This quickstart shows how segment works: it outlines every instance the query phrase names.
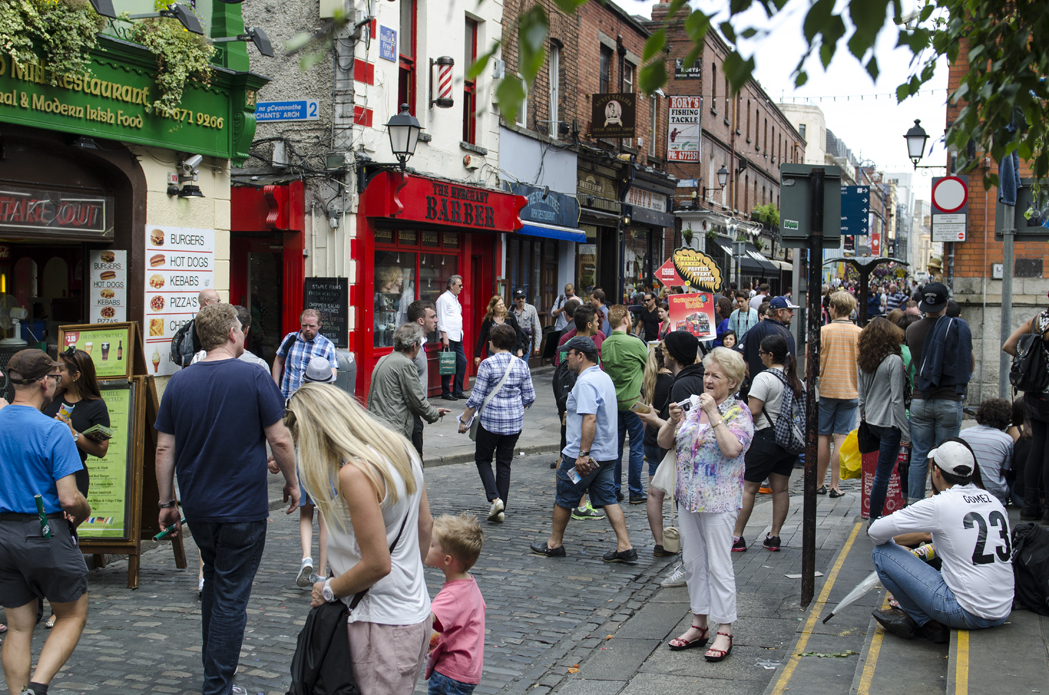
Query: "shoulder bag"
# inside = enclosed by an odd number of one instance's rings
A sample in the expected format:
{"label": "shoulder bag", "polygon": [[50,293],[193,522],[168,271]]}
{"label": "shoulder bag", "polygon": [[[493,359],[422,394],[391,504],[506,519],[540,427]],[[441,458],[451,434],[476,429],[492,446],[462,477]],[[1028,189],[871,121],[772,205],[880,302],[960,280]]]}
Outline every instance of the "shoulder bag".
{"label": "shoulder bag", "polygon": [[515,359],[511,354],[511,361],[508,365],[506,373],[502,377],[493,389],[485,399],[480,407],[474,415],[469,430],[469,436],[472,441],[476,441],[478,429],[480,425],[480,416],[482,411],[499,392],[503,386],[513,368],[513,359]]}

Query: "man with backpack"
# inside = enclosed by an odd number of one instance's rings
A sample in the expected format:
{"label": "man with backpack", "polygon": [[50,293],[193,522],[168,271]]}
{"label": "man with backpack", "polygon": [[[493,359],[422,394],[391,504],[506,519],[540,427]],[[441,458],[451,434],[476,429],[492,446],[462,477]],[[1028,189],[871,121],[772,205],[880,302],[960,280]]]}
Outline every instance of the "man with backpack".
{"label": "man with backpack", "polygon": [[[170,352],[170,358],[178,367],[185,367],[191,364],[195,355],[202,351],[201,343],[195,332],[195,319],[192,319],[180,327],[171,341]],[[210,305],[220,303],[221,299],[217,291],[213,289],[205,289],[198,293],[197,301],[200,309]]]}
{"label": "man with backpack", "polygon": [[761,341],[767,336],[773,334],[781,335],[787,340],[789,353],[796,356],[795,341],[789,330],[795,309],[800,308],[791,302],[786,296],[771,298],[765,318],[747,332],[746,338],[743,342],[743,355],[746,363],[748,376],[752,381],[765,367],[759,354]]}
{"label": "man with backpack", "polygon": [[332,375],[337,376],[338,359],[333,343],[319,332],[322,325],[319,314],[315,309],[305,309],[300,316],[300,332],[286,335],[273,361],[272,372],[273,381],[280,387],[286,401],[301,386],[306,369],[311,359],[316,356],[324,357],[332,366]]}
{"label": "man with backpack", "polygon": [[949,296],[947,287],[934,281],[921,290],[922,298],[919,307],[926,317],[908,327],[905,340],[916,368],[915,386],[910,409],[910,432],[913,449],[908,474],[908,497],[911,502],[926,497],[927,459],[930,451],[949,438],[958,436],[962,422],[965,391],[975,363],[970,330],[965,320],[945,317]]}
{"label": "man with backpack", "polygon": [[[928,453],[931,469],[932,497],[918,500],[901,510],[873,521],[867,533],[875,545],[872,557],[882,585],[893,594],[900,607],[873,611],[873,617],[889,632],[906,639],[922,636],[939,645],[950,641],[950,628],[970,630],[1000,626],[1010,616],[1014,595],[1014,580],[1010,531],[1007,512],[999,499],[972,483],[977,464],[973,450],[962,440],[952,436]],[[930,533],[935,554],[943,562],[939,572],[893,540],[896,535]]]}

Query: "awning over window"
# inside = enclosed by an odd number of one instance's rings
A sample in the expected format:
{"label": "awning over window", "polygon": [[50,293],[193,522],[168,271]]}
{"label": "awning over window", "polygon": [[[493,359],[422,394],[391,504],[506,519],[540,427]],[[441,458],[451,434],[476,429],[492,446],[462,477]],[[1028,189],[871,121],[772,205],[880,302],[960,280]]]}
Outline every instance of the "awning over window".
{"label": "awning over window", "polygon": [[585,232],[579,229],[533,223],[525,223],[518,232],[520,234],[539,237],[571,241],[585,244],[587,240]]}
{"label": "awning over window", "polygon": [[756,247],[748,243],[746,246],[746,253],[741,258],[741,270],[745,273],[764,275],[770,273],[778,275],[780,269],[774,265],[759,252]]}

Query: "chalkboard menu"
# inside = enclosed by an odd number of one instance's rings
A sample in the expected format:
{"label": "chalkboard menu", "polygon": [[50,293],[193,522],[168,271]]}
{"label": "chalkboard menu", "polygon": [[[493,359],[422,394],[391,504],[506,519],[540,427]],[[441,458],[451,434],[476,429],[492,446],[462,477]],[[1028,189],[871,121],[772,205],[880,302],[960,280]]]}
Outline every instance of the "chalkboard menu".
{"label": "chalkboard menu", "polygon": [[304,309],[314,309],[319,312],[322,325],[319,332],[333,342],[335,348],[348,348],[348,311],[349,307],[348,294],[349,282],[347,278],[331,278],[311,277],[305,279],[304,290]]}

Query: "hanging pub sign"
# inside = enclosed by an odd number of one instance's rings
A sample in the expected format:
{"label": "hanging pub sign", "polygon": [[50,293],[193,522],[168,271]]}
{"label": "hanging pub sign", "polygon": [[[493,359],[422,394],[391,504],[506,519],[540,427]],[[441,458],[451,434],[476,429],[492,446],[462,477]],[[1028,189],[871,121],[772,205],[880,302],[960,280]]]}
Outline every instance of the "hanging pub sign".
{"label": "hanging pub sign", "polygon": [[685,67],[683,58],[675,59],[674,79],[702,79],[702,65],[700,60],[694,61],[690,67]]}
{"label": "hanging pub sign", "polygon": [[677,274],[682,280],[693,288],[713,293],[719,292],[723,284],[723,276],[721,270],[712,258],[703,252],[686,247],[675,250],[671,259]]}
{"label": "hanging pub sign", "polygon": [[636,111],[636,95],[632,93],[623,93],[619,94],[592,94],[592,113],[591,136],[595,138],[631,138],[635,137]]}
{"label": "hanging pub sign", "polygon": [[96,240],[113,238],[114,198],[110,197],[4,185],[0,187],[0,232],[30,232],[56,236]]}

